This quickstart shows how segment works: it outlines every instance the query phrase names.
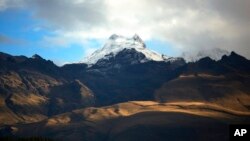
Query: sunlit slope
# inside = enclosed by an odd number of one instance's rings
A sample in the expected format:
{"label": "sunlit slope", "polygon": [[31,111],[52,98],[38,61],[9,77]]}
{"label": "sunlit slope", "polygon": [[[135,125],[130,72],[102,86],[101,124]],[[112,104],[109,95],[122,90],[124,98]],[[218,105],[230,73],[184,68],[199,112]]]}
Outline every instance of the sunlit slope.
{"label": "sunlit slope", "polygon": [[[233,110],[225,108],[219,105],[199,102],[186,102],[164,103],[160,103],[149,101],[133,101],[100,108],[88,108],[76,110],[71,112],[59,115],[53,117],[38,123],[17,126],[18,130],[14,132],[17,135],[41,135],[59,139],[72,140],[83,140],[87,138],[89,140],[116,140],[114,141],[143,139],[146,140],[163,140],[170,139],[175,140],[180,139],[191,140],[195,139],[214,140],[228,140],[227,130],[228,132],[228,125],[232,123],[249,123],[250,112]],[[32,129],[32,133],[28,132]]]}
{"label": "sunlit slope", "polygon": [[195,74],[180,75],[179,77],[164,84],[155,92],[155,96],[158,101],[165,102],[189,101],[199,101],[213,103],[217,104],[221,106],[226,107],[230,109],[245,111],[249,111],[250,105],[249,100],[250,102],[250,88],[248,85],[250,80],[250,76],[246,75],[229,75],[231,74],[223,75],[215,75],[207,73],[199,73]]}

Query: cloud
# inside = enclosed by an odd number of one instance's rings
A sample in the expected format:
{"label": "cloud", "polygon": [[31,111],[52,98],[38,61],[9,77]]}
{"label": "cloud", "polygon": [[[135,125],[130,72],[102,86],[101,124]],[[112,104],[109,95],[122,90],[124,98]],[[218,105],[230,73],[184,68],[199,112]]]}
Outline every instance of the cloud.
{"label": "cloud", "polygon": [[100,26],[103,24],[102,23],[98,21],[103,21],[105,24],[105,8],[103,5],[103,1],[101,0],[78,0],[74,1],[62,0],[27,0],[26,2],[25,0],[25,5],[33,10],[34,14],[34,17],[43,19],[56,28],[68,31],[77,30],[77,32],[80,28],[87,29],[93,26]]}
{"label": "cloud", "polygon": [[208,1],[209,8],[211,8],[211,10],[215,10],[217,12],[227,20],[236,23],[240,25],[240,26],[244,24],[246,25],[247,23],[249,26],[250,20],[249,21],[250,17],[249,11],[250,13],[249,5],[250,7],[250,1],[248,0],[237,0],[239,1],[231,0],[212,0]]}
{"label": "cloud", "polygon": [[10,8],[19,8],[23,7],[23,2],[24,4],[23,0],[0,0],[0,12]]}
{"label": "cloud", "polygon": [[250,31],[249,27],[250,23],[250,0],[244,0],[173,0],[124,0],[120,1],[114,0],[74,0],[70,1],[66,0],[7,0],[0,0],[0,7],[8,8],[9,7],[15,7],[29,9],[33,14],[34,18],[45,21],[46,26],[50,26],[54,35],[44,37],[44,41],[51,42],[60,46],[66,46],[72,43],[78,42],[83,44],[90,39],[103,39],[107,38],[113,33],[121,34],[127,36],[137,33],[145,40],[155,39],[170,43],[180,51],[196,51],[209,48],[219,48],[229,50],[234,50],[250,58],[250,51],[249,47],[250,41]]}

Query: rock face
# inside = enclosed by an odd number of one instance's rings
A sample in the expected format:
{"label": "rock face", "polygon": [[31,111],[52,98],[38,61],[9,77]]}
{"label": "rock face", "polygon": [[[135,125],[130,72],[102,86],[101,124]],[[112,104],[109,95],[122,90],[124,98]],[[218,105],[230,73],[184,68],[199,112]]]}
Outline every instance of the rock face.
{"label": "rock face", "polygon": [[[39,121],[48,117],[56,113],[61,113],[62,111],[56,111],[52,109],[59,109],[63,107],[63,113],[64,112],[70,111],[76,107],[80,108],[93,105],[94,103],[94,97],[91,91],[85,85],[78,81],[73,82],[64,78],[63,74],[60,68],[53,64],[53,62],[46,60],[35,54],[32,58],[28,58],[23,56],[12,56],[7,54],[1,53],[0,60],[0,65],[4,67],[0,67],[0,106],[1,110],[0,119],[0,125],[18,123],[22,122],[27,123]],[[63,103],[59,104],[53,99],[56,95]],[[62,88],[56,94],[54,93],[58,88]],[[66,102],[64,102],[68,99],[71,99]],[[59,94],[65,94],[62,96]],[[53,105],[53,108],[50,107]],[[78,105],[76,106],[72,106],[73,105]]]}
{"label": "rock face", "polygon": [[94,95],[90,89],[79,81],[80,80],[76,80],[72,82],[67,84],[57,86],[52,88],[49,94],[50,100],[50,102],[48,114],[49,116],[58,114],[70,111],[76,109],[80,109],[78,108],[93,106],[95,101]]}
{"label": "rock face", "polygon": [[106,56],[105,57],[109,58],[107,59],[101,59],[96,62],[92,68],[107,68],[111,67],[114,68],[118,68],[118,69],[123,66],[129,65],[138,64],[144,61],[146,61],[146,56],[142,53],[138,52],[134,49],[124,49],[118,53],[114,56],[112,53]]}

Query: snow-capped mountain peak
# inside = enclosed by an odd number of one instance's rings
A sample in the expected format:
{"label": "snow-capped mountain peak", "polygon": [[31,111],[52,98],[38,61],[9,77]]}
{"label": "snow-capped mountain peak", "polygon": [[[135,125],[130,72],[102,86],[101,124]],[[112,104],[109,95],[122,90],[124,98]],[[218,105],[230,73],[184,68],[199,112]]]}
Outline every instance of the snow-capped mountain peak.
{"label": "snow-capped mountain peak", "polygon": [[216,60],[216,61],[221,59],[223,55],[227,55],[227,57],[230,53],[229,51],[218,48],[212,48],[208,49],[205,49],[194,52],[184,52],[182,55],[183,58],[188,62],[195,62],[201,59],[202,58],[206,57],[210,57],[211,59]]}
{"label": "snow-capped mountain peak", "polygon": [[132,37],[135,41],[136,41],[144,44],[143,40],[136,34]]}
{"label": "snow-capped mountain peak", "polygon": [[110,40],[116,40],[118,38],[122,38],[122,36],[115,34],[114,34],[110,36],[109,39]]}
{"label": "snow-capped mountain peak", "polygon": [[86,57],[84,61],[83,62],[90,65],[95,64],[98,60],[103,59],[109,59],[109,58],[114,56],[121,51],[125,49],[135,49],[136,51],[141,53],[145,55],[146,60],[140,60],[143,62],[150,60],[159,61],[164,61],[169,58],[168,57],[160,54],[151,50],[147,49],[145,44],[141,38],[136,34],[133,37],[129,38],[120,35],[114,34],[112,35],[111,35],[102,48],[97,50],[90,55],[91,56]]}

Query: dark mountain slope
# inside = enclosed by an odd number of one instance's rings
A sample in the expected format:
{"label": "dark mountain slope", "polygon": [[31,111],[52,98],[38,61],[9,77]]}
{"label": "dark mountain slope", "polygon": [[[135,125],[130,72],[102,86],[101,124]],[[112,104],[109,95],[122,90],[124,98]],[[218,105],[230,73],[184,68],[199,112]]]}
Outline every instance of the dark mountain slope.
{"label": "dark mountain slope", "polygon": [[[94,93],[96,97],[96,106],[102,106],[107,105],[134,100],[153,100],[154,96],[153,94],[155,90],[161,86],[163,82],[168,81],[178,76],[180,72],[179,67],[184,65],[185,63],[184,59],[179,58],[173,61],[174,62],[168,61],[167,62],[161,61],[158,62],[154,61],[149,61],[144,63],[140,63],[140,60],[145,57],[143,54],[138,52],[133,49],[124,49],[116,55],[107,59],[100,60],[94,65],[85,69],[77,69],[80,68],[85,68],[85,64],[73,64],[64,66],[62,69],[69,76],[68,79],[78,79],[89,87]],[[69,65],[72,69],[69,69]]]}
{"label": "dark mountain slope", "polygon": [[250,86],[249,88],[250,80],[250,71],[249,67],[250,65],[250,61],[232,52],[230,56],[225,56],[220,60],[216,62],[207,57],[202,59],[197,62],[187,64],[183,69],[181,75],[173,80],[164,83],[162,87],[156,91],[155,95],[157,100],[165,102],[176,101],[202,101],[211,102],[231,108],[241,110],[249,110],[250,92]]}
{"label": "dark mountain slope", "polygon": [[[1,52],[0,57],[0,66],[1,64],[0,73],[0,124],[10,124],[22,122],[32,122],[39,121],[46,118],[51,114],[49,110],[50,105],[54,105],[54,109],[55,108],[60,105],[55,104],[53,99],[54,95],[54,90],[59,87],[62,87],[66,96],[60,99],[64,100],[72,96],[79,94],[88,95],[88,88],[82,84],[72,83],[66,79],[62,73],[61,68],[53,64],[53,62],[44,59],[37,55],[34,55],[31,59],[23,56],[12,56]],[[82,108],[90,105],[89,100],[85,101],[81,101],[82,103],[75,108]],[[66,106],[66,107],[62,104],[64,107],[64,111],[69,111],[73,109]],[[66,105],[74,104],[74,101],[69,101]],[[71,84],[72,86],[67,88],[67,92],[64,88]],[[80,93],[75,93],[77,91]]]}

